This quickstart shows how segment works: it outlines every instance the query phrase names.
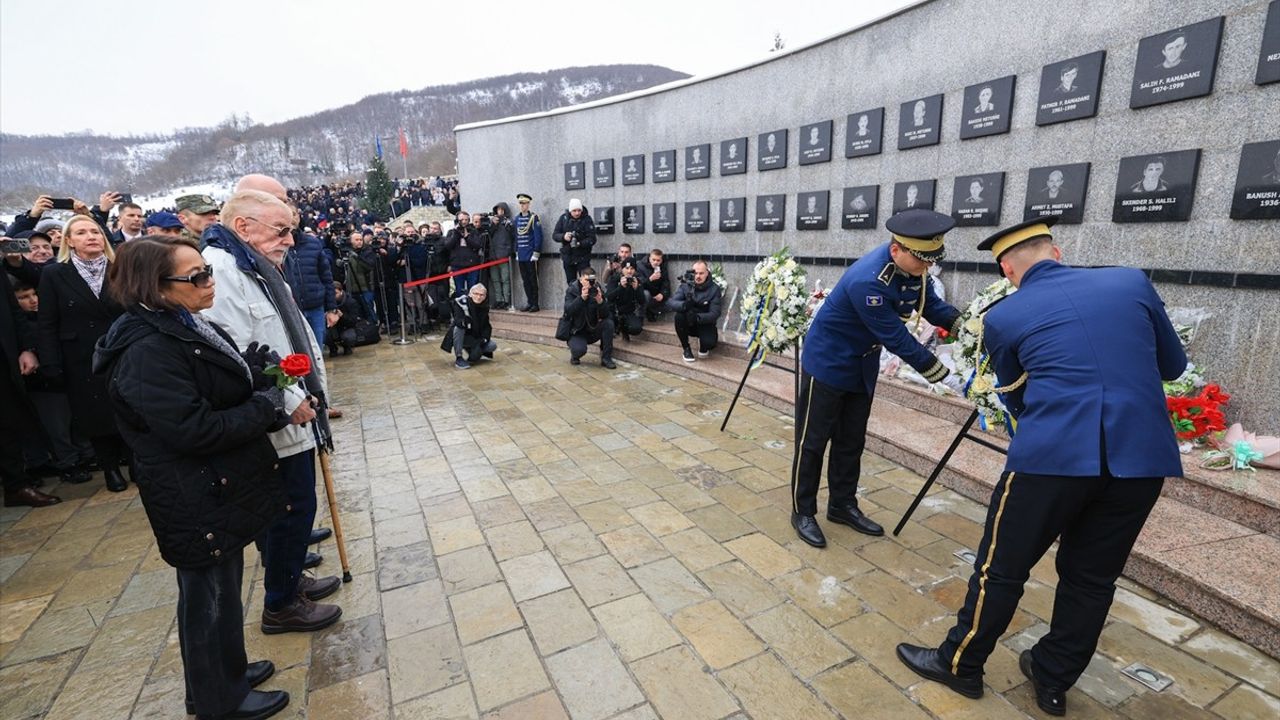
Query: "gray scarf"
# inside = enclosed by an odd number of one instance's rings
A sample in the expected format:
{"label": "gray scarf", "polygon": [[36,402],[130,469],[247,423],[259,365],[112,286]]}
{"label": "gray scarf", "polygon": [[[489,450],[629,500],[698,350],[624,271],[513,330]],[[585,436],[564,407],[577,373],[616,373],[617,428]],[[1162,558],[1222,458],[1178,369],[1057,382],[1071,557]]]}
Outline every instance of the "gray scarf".
{"label": "gray scarf", "polygon": [[243,370],[252,385],[253,379],[247,364],[243,358],[211,325],[208,320],[197,314],[192,313],[188,315],[192,321],[190,327],[208,343],[213,347],[234,360]]}
{"label": "gray scarf", "polygon": [[[266,282],[270,298],[285,326],[291,346],[291,352],[305,355],[311,360],[313,367],[316,363],[304,319],[284,279],[281,269],[251,247],[246,244],[249,254],[253,258],[257,272]],[[319,388],[312,388],[308,378],[302,378],[303,385],[311,395],[319,395]],[[282,356],[290,353],[281,353]]]}

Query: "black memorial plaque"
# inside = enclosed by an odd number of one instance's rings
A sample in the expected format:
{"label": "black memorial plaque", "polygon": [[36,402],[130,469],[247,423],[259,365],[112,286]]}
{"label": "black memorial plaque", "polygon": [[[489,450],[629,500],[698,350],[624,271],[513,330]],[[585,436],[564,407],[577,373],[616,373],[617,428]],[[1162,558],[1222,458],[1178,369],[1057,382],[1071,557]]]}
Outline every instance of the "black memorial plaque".
{"label": "black memorial plaque", "polygon": [[897,147],[901,150],[934,145],[939,143],[940,138],[943,95],[939,94],[902,103],[900,109]]}
{"label": "black memorial plaque", "polygon": [[676,230],[676,203],[673,202],[669,203],[654,204],[653,233],[674,233]]}
{"label": "black memorial plaque", "polygon": [[592,207],[592,218],[597,235],[610,235],[615,234],[615,208],[611,206],[604,207]]}
{"label": "black memorial plaque", "polygon": [[641,234],[645,233],[645,206],[641,205],[623,206],[623,234]]}
{"label": "black memorial plaque", "polygon": [[797,209],[796,226],[798,230],[824,230],[828,228],[829,199],[829,191],[802,192],[797,195]]}
{"label": "black memorial plaque", "polygon": [[757,143],[757,170],[764,171],[785,168],[787,163],[788,130],[783,129],[760,134]]}
{"label": "black memorial plaque", "polygon": [[952,198],[952,216],[956,221],[957,226],[995,226],[999,224],[1003,195],[1004,172],[981,174],[955,177]]}
{"label": "black memorial plaque", "polygon": [[653,152],[652,182],[657,183],[675,182],[676,150]]}
{"label": "black memorial plaque", "polygon": [[593,187],[598,188],[606,188],[614,186],[614,159],[606,159],[604,160],[598,160],[593,163]]}
{"label": "black memorial plaque", "polygon": [[1134,109],[1207,95],[1212,92],[1218,58],[1224,18],[1220,16],[1141,39],[1139,43],[1129,106]]}
{"label": "black memorial plaque", "polygon": [[847,115],[846,132],[845,158],[850,158],[880,154],[882,148],[884,107]]}
{"label": "black memorial plaque", "polygon": [[684,225],[686,233],[704,233],[709,232],[710,224],[710,201],[699,201],[697,202],[685,202],[684,207]]}
{"label": "black memorial plaque", "polygon": [[1192,209],[1201,151],[1195,149],[1126,157],[1121,159],[1117,180],[1112,219],[1116,223],[1179,221],[1188,221]]}
{"label": "black memorial plaque", "polygon": [[756,211],[755,230],[760,231],[780,231],[784,229],[785,221],[786,194],[773,194],[771,195],[760,195],[756,197]]}
{"label": "black memorial plaque", "polygon": [[802,166],[830,161],[833,123],[830,119],[820,122],[801,126],[800,136],[799,163]]}
{"label": "black memorial plaque", "polygon": [[846,229],[873,229],[877,226],[878,214],[878,197],[879,185],[870,186],[846,187],[843,191],[841,219],[841,228]]}
{"label": "black memorial plaque", "polygon": [[1280,0],[1274,0],[1269,4],[1267,16],[1264,27],[1257,70],[1255,77],[1255,84],[1262,85],[1280,81]]}
{"label": "black memorial plaque", "polygon": [[721,199],[719,203],[719,231],[724,232],[741,232],[745,230],[745,223],[746,211],[745,207],[746,197]]}
{"label": "black memorial plaque", "polygon": [[1036,124],[1040,126],[1093,117],[1097,112],[1103,68],[1105,63],[1106,51],[1096,52],[1045,65],[1042,69],[1037,105]]}
{"label": "black memorial plaque", "polygon": [[564,188],[567,190],[576,190],[585,188],[585,162],[577,162],[564,164]]}
{"label": "black memorial plaque", "polygon": [[1230,215],[1231,219],[1280,219],[1280,140],[1244,144],[1241,155]]}
{"label": "black memorial plaque", "polygon": [[645,156],[642,154],[625,156],[622,159],[622,183],[624,186],[631,185],[640,185],[645,183]]}
{"label": "black memorial plaque", "polygon": [[710,143],[685,147],[685,179],[697,179],[710,177],[710,168],[711,164],[710,153]]}
{"label": "black memorial plaque", "polygon": [[737,139],[725,140],[720,143],[719,170],[721,176],[747,173],[747,156],[748,140],[745,136]]}
{"label": "black memorial plaque", "polygon": [[1023,221],[1056,215],[1061,224],[1077,224],[1082,223],[1091,165],[1087,163],[1078,163],[1033,168],[1029,170],[1026,199],[1024,205]]}
{"label": "black memorial plaque", "polygon": [[934,206],[934,201],[936,181],[931,179],[895,183],[893,196],[892,211],[895,214],[904,210],[916,208],[932,210]]}
{"label": "black memorial plaque", "polygon": [[1012,107],[1016,81],[1016,76],[1010,75],[983,83],[972,85],[965,88],[963,99],[960,133],[960,139],[969,139],[1005,133],[1009,132]]}

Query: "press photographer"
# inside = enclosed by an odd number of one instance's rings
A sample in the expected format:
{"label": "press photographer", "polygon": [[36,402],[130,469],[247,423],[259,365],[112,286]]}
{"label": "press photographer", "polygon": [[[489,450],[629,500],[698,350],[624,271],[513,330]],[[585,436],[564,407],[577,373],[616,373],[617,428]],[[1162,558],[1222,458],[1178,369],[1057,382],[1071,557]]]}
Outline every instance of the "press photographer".
{"label": "press photographer", "polygon": [[611,276],[606,285],[606,298],[612,309],[616,329],[621,333],[624,339],[628,341],[642,331],[644,321],[645,293],[637,273],[637,263],[634,257],[619,258],[616,256],[610,260],[615,261],[620,269]]}
{"label": "press photographer", "polygon": [[510,309],[512,302],[512,263],[515,252],[515,238],[514,227],[510,219],[510,208],[506,202],[498,202],[493,208],[490,231],[490,243],[488,255],[489,260],[509,259],[508,263],[497,265],[490,269],[493,291],[493,308],[499,310]]}
{"label": "press photographer", "polygon": [[[487,249],[487,236],[468,213],[460,211],[457,216],[457,224],[444,244],[448,257],[449,271],[454,272],[483,263]],[[465,295],[471,286],[480,282],[479,271],[472,271],[454,276],[454,295]]]}
{"label": "press photographer", "polygon": [[558,219],[552,236],[561,246],[561,258],[567,283],[573,284],[578,275],[578,271],[590,265],[591,251],[596,241],[596,234],[593,222],[589,214],[585,213],[581,199],[575,198],[570,200],[568,209]]}
{"label": "press photographer", "polygon": [[578,278],[568,286],[565,294],[563,314],[557,325],[556,338],[567,343],[571,351],[571,364],[580,365],[581,357],[586,354],[588,346],[598,341],[601,348],[601,365],[609,369],[617,368],[612,359],[612,346],[614,326],[607,298],[596,277],[595,271],[589,265],[578,271]]}
{"label": "press photographer", "polygon": [[646,316],[649,321],[655,321],[666,307],[666,303],[671,297],[671,283],[664,266],[663,250],[654,247],[646,258],[639,261],[637,267],[637,274],[640,278],[646,294]]}
{"label": "press photographer", "polygon": [[602,278],[602,282],[608,287],[619,274],[623,261],[633,257],[631,244],[623,242],[619,245],[617,253],[608,259],[606,265]]}
{"label": "press photographer", "polygon": [[709,267],[705,261],[699,259],[680,279],[680,284],[667,306],[674,314],[674,327],[683,349],[684,362],[693,362],[695,358],[690,345],[690,335],[696,335],[699,341],[698,358],[706,358],[718,343],[717,322],[722,310],[722,289],[711,278]]}
{"label": "press photographer", "polygon": [[359,302],[365,317],[376,321],[377,315],[374,299],[372,276],[373,267],[377,264],[377,257],[372,247],[366,247],[366,240],[372,240],[372,231],[353,231],[350,235],[348,247],[341,249],[338,262],[342,272],[344,282],[349,291]]}

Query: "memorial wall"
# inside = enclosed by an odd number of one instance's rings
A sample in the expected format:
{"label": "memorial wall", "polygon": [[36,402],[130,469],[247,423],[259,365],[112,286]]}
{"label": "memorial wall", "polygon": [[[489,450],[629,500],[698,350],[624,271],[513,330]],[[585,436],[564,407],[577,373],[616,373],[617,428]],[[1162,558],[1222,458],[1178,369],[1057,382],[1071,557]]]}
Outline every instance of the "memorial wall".
{"label": "memorial wall", "polygon": [[464,208],[483,210],[526,191],[549,230],[541,269],[543,308],[559,308],[563,275],[549,231],[571,198],[580,197],[602,229],[596,251],[603,256],[627,241],[640,253],[660,246],[682,270],[694,256],[723,264],[733,294],[760,258],[788,245],[815,278],[829,288],[852,261],[887,239],[883,220],[906,207],[929,207],[957,218],[942,266],[948,298],[960,305],[999,276],[991,257],[975,248],[995,228],[1049,213],[1062,216],[1054,234],[1068,264],[1125,265],[1146,269],[1168,305],[1205,307],[1213,313],[1192,346],[1191,356],[1233,396],[1230,416],[1261,432],[1280,428],[1280,3],[1242,0],[1169,3],[1088,1],[936,0],[741,68],[568,109],[456,127]]}

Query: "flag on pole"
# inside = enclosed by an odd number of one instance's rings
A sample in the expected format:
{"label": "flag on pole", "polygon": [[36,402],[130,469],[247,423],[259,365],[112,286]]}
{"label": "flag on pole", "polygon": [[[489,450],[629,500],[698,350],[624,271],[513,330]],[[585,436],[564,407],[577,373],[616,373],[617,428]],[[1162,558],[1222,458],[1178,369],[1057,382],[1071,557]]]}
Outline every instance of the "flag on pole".
{"label": "flag on pole", "polygon": [[375,137],[376,153],[376,157],[380,160],[383,156],[383,152],[380,140],[380,137]]}
{"label": "flag on pole", "polygon": [[406,136],[403,128],[399,128],[399,151],[402,157],[407,157],[408,149]]}

